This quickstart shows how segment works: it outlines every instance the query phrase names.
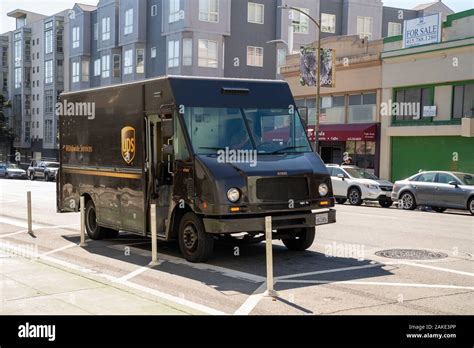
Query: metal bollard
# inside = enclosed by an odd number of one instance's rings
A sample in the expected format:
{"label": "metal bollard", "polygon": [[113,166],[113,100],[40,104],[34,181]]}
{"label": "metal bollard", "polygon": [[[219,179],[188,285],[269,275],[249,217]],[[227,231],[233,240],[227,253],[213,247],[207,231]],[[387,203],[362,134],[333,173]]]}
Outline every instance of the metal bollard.
{"label": "metal bollard", "polygon": [[31,195],[31,191],[28,191],[27,194],[27,209],[28,227],[28,232],[29,234],[33,234],[32,221],[32,204]]}
{"label": "metal bollard", "polygon": [[265,224],[266,246],[266,259],[267,281],[267,289],[263,296],[268,297],[278,297],[278,293],[274,290],[273,269],[273,250],[272,239],[273,241],[272,235],[273,231],[272,230],[272,217],[265,217]]}
{"label": "metal bollard", "polygon": [[158,261],[157,252],[157,233],[156,212],[156,205],[152,203],[150,210],[151,227],[152,241],[152,259],[151,266],[155,266],[159,265]]}
{"label": "metal bollard", "polygon": [[80,245],[78,246],[83,247],[87,246],[86,242],[85,241],[85,197],[80,197]]}

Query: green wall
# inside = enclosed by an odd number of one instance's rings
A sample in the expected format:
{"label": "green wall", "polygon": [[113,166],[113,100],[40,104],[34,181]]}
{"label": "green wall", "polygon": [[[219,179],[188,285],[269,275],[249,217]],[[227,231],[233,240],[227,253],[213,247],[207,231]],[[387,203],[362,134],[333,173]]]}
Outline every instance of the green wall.
{"label": "green wall", "polygon": [[[392,144],[391,175],[393,181],[403,179],[415,174],[421,170],[437,170],[458,171],[474,173],[474,138],[456,137],[392,137]],[[455,153],[458,153],[458,162],[455,161]]]}

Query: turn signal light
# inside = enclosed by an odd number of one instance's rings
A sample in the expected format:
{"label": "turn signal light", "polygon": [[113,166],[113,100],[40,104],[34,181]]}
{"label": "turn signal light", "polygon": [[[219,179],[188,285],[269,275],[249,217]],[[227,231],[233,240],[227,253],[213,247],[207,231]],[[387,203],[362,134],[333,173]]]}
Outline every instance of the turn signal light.
{"label": "turn signal light", "polygon": [[232,207],[231,206],[230,211],[235,213],[236,212],[240,212],[241,208],[240,210],[240,207]]}
{"label": "turn signal light", "polygon": [[329,206],[330,204],[330,202],[328,201],[322,201],[318,204],[321,206]]}

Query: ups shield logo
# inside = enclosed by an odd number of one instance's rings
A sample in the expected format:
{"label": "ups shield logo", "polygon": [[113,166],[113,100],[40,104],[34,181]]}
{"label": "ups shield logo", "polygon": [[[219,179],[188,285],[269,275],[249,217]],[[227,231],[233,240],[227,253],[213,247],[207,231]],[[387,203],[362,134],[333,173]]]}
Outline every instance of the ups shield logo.
{"label": "ups shield logo", "polygon": [[136,133],[134,127],[126,127],[122,129],[121,136],[121,148],[122,156],[125,162],[129,165],[132,163],[135,158],[136,152]]}

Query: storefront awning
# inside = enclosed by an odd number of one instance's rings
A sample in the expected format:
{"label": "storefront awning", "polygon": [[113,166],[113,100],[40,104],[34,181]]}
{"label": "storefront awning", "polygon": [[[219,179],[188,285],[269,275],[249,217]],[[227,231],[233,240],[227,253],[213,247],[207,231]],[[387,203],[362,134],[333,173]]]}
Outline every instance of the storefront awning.
{"label": "storefront awning", "polygon": [[[378,127],[377,124],[345,124],[341,125],[320,125],[319,141],[338,141],[342,142],[349,141],[376,141],[377,137],[377,131]],[[308,126],[308,133],[310,140],[315,141],[314,130],[314,126]]]}

